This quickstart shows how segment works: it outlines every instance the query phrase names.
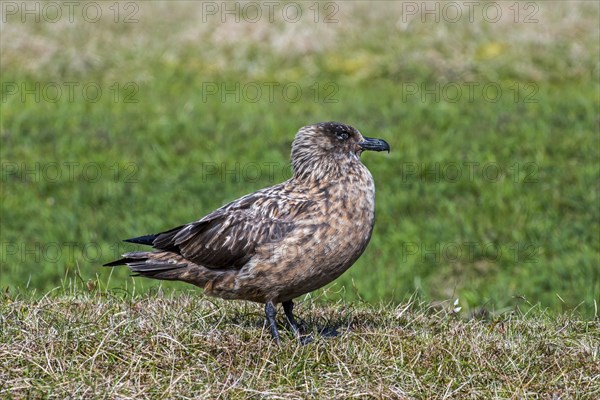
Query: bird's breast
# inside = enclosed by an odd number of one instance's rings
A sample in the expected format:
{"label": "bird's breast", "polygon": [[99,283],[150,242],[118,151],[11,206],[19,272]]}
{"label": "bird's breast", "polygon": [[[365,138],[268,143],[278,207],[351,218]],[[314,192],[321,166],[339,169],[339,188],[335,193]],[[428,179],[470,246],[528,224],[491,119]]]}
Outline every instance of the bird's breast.
{"label": "bird's breast", "polygon": [[295,227],[282,241],[261,246],[255,258],[241,270],[238,279],[246,285],[250,284],[258,288],[271,288],[264,296],[265,299],[284,301],[312,291],[329,283],[338,277],[352,265],[364,251],[370,239],[374,222],[374,184],[370,172],[361,164],[359,168],[339,179],[322,182],[302,188],[302,192],[310,191],[315,202],[309,213],[296,217]]}
{"label": "bird's breast", "polygon": [[359,247],[361,254],[370,238],[374,222],[375,206],[375,190],[373,180],[368,170],[361,164],[362,168],[353,174],[348,174],[338,181],[332,183],[328,189],[330,195],[325,201],[329,204],[326,208],[330,229],[332,244],[352,252]]}

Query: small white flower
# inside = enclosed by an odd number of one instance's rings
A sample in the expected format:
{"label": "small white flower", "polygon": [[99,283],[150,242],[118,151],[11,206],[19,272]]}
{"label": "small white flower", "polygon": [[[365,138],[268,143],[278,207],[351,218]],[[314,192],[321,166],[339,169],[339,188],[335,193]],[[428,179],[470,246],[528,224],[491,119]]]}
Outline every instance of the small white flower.
{"label": "small white flower", "polygon": [[456,298],[453,304],[454,306],[452,313],[457,313],[461,311],[462,307],[458,306],[459,302],[459,301],[458,297],[457,300]]}

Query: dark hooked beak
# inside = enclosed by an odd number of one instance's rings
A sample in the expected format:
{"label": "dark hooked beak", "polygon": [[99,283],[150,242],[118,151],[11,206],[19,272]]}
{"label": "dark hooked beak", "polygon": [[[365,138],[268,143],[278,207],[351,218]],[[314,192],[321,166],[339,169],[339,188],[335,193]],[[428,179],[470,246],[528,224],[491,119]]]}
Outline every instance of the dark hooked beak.
{"label": "dark hooked beak", "polygon": [[381,151],[385,151],[390,152],[390,148],[389,144],[385,141],[381,139],[377,139],[365,137],[363,137],[364,140],[358,143],[362,150]]}

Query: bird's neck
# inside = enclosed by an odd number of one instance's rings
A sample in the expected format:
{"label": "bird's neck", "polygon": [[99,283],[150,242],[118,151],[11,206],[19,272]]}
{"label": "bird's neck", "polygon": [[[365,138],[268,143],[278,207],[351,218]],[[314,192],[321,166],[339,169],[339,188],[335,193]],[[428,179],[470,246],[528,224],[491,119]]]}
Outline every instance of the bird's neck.
{"label": "bird's neck", "polygon": [[310,164],[305,165],[295,166],[292,179],[295,183],[307,186],[313,188],[320,188],[325,191],[334,186],[338,186],[344,190],[364,192],[365,195],[374,192],[374,182],[371,174],[365,165],[360,162],[358,156],[334,160],[325,158],[313,159]]}
{"label": "bird's neck", "polygon": [[323,181],[338,181],[343,179],[346,174],[353,173],[362,174],[365,172],[370,175],[368,171],[357,156],[353,154],[348,156],[342,156],[333,154],[325,156],[296,160],[292,161],[293,178],[297,181],[317,183]]}

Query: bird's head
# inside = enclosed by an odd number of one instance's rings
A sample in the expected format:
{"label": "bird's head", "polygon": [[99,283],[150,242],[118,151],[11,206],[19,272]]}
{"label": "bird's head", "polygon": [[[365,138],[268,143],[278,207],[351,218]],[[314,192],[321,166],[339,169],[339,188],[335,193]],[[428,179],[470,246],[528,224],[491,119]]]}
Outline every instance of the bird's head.
{"label": "bird's head", "polygon": [[322,177],[327,174],[342,173],[349,163],[360,163],[359,157],[363,151],[390,151],[389,144],[383,140],[364,137],[355,127],[337,122],[323,122],[303,127],[299,130],[292,145],[292,152],[291,157],[294,176],[309,176]]}

